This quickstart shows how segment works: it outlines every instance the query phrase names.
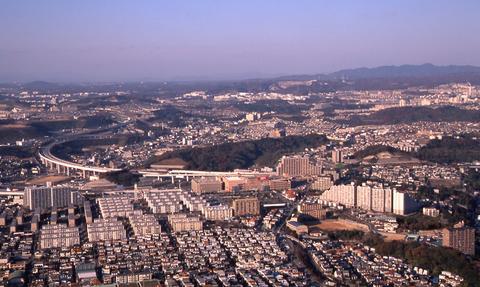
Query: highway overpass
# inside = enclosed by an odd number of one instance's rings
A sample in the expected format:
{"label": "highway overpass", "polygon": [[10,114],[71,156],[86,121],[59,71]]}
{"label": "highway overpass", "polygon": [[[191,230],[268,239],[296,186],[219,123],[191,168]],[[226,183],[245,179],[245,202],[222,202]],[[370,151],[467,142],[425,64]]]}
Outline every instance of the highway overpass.
{"label": "highway overpass", "polygon": [[[84,165],[76,163],[61,159],[52,154],[51,150],[53,146],[69,141],[74,140],[80,138],[70,138],[68,139],[64,139],[60,141],[55,141],[45,146],[41,147],[39,154],[40,159],[43,165],[47,167],[52,170],[56,170],[57,173],[61,173],[65,174],[69,176],[74,173],[79,172],[85,178],[94,175],[115,171],[119,171],[120,169],[113,168]],[[98,136],[90,136],[88,137],[83,137],[81,139],[102,138]]]}

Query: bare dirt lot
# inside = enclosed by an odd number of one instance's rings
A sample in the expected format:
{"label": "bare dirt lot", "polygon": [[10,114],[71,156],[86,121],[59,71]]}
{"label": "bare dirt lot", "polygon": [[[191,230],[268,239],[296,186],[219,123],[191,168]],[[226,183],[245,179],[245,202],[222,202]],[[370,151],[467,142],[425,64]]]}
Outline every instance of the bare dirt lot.
{"label": "bare dirt lot", "polygon": [[43,185],[47,183],[47,182],[58,183],[66,181],[70,179],[70,177],[61,175],[51,175],[49,176],[45,176],[36,178],[31,180],[26,183],[30,184],[39,185]]}
{"label": "bare dirt lot", "polygon": [[384,238],[385,241],[404,241],[406,234],[404,234],[398,233],[400,234],[395,233],[381,232],[380,233]]}
{"label": "bare dirt lot", "polygon": [[328,220],[324,220],[319,224],[312,226],[321,230],[329,231],[346,230],[358,230],[366,232],[370,231],[369,230],[367,226],[363,224],[348,220],[344,219],[326,219]]}

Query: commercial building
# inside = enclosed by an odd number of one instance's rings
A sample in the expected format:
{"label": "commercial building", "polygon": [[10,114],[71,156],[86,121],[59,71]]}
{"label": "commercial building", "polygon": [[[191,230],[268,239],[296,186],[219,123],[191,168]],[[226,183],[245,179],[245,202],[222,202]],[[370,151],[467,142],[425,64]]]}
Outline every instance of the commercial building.
{"label": "commercial building", "polygon": [[291,188],[291,181],[287,179],[281,178],[276,178],[272,179],[269,179],[268,183],[269,187],[270,190],[283,191]]}
{"label": "commercial building", "polygon": [[260,213],[260,203],[257,197],[245,197],[247,198],[242,198],[234,199],[232,204],[235,216],[254,215],[259,215]]}
{"label": "commercial building", "polygon": [[116,220],[112,218],[105,219],[97,219],[92,223],[87,225],[88,240],[91,242],[94,242],[110,240],[122,240],[127,238],[125,229],[122,222]]}
{"label": "commercial building", "polygon": [[258,191],[261,190],[265,190],[265,188],[268,184],[268,182],[266,182],[260,178],[256,177],[246,177],[245,180],[244,187],[243,185],[243,190],[254,190]]}
{"label": "commercial building", "polygon": [[277,175],[281,176],[290,177],[306,176],[321,175],[322,173],[322,166],[319,166],[310,162],[310,158],[306,156],[283,156],[279,163],[277,167]]}
{"label": "commercial building", "polygon": [[286,225],[287,227],[288,228],[293,231],[298,235],[304,234],[308,233],[308,226],[296,221],[288,221]]}
{"label": "commercial building", "polygon": [[231,176],[229,177],[224,177],[223,180],[225,187],[225,191],[229,192],[233,192],[243,190],[245,187],[246,182],[247,182],[245,178],[236,176]]}
{"label": "commercial building", "polygon": [[217,192],[222,190],[222,182],[219,180],[215,178],[194,178],[191,183],[191,188],[194,193],[206,193]]}
{"label": "commercial building", "polygon": [[305,202],[301,204],[300,204],[298,208],[298,211],[302,214],[304,214],[320,220],[325,219],[327,214],[327,210],[323,208],[322,204],[313,202]]}
{"label": "commercial building", "polygon": [[463,227],[459,228],[447,228],[443,229],[442,245],[445,247],[449,247],[457,250],[465,254],[471,255],[475,255],[475,229],[468,227]]}
{"label": "commercial building", "polygon": [[50,208],[61,208],[66,207],[70,205],[77,205],[83,203],[83,196],[77,191],[70,189],[72,188],[59,186],[53,187],[48,187],[26,187],[24,191],[23,204],[27,207],[33,210],[37,208],[45,209]]}
{"label": "commercial building", "polygon": [[54,225],[46,225],[42,226],[40,234],[40,246],[42,249],[53,248],[58,248],[69,247],[80,244],[80,240],[79,231],[77,227],[69,227],[64,224],[56,224]]}

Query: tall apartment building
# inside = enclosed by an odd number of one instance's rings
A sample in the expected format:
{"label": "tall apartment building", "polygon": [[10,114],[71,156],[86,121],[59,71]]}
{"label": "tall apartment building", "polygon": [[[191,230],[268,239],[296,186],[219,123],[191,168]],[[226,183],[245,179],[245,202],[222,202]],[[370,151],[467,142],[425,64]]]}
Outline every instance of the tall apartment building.
{"label": "tall apartment building", "polygon": [[64,224],[57,224],[55,225],[45,225],[41,228],[40,237],[40,246],[42,249],[53,248],[58,248],[69,247],[80,244],[80,240],[79,229],[76,227],[69,227]]}
{"label": "tall apartment building", "polygon": [[393,211],[393,189],[389,188],[377,187],[373,187],[371,191],[371,195],[372,199],[371,210],[377,212],[392,213]]}
{"label": "tall apartment building", "polygon": [[191,183],[191,188],[194,193],[204,193],[217,192],[222,190],[222,183],[221,181],[216,179],[217,178],[194,178]]}
{"label": "tall apartment building", "polygon": [[93,217],[91,207],[91,205],[89,201],[85,201],[84,206],[84,212],[85,220],[87,224],[93,223]]}
{"label": "tall apartment building", "polygon": [[418,206],[415,200],[408,194],[400,191],[394,190],[393,193],[393,213],[396,214],[401,215],[405,215],[413,212],[417,210]]}
{"label": "tall apartment building", "polygon": [[59,186],[53,187],[48,187],[26,187],[24,191],[23,204],[32,210],[39,208],[45,209],[50,208],[61,208],[66,207],[70,205],[77,205],[83,203],[83,196],[77,191],[70,189],[72,188]]}
{"label": "tall apartment building", "polygon": [[475,229],[468,227],[463,227],[459,228],[447,228],[443,229],[443,235],[442,244],[443,246],[453,248],[465,254],[471,255],[475,255]]}
{"label": "tall apartment building", "polygon": [[40,223],[40,214],[34,213],[31,220],[31,231],[34,232],[38,231]]}
{"label": "tall apartment building", "polygon": [[390,188],[364,186],[344,185],[336,185],[325,191],[320,197],[320,199],[341,204],[350,207],[357,207],[365,210],[386,213],[392,213],[403,215],[410,213],[416,210],[418,207],[417,203],[406,193],[400,192]]}
{"label": "tall apartment building", "polygon": [[357,201],[356,206],[359,208],[366,210],[371,210],[372,208],[372,187],[363,185],[357,187]]}
{"label": "tall apartment building", "polygon": [[254,215],[259,215],[260,213],[260,203],[257,197],[249,197],[245,198],[242,198],[234,199],[232,204],[235,216]]}
{"label": "tall apartment building", "polygon": [[304,176],[321,175],[322,173],[322,166],[319,166],[310,162],[310,158],[306,156],[283,156],[280,162],[277,166],[277,175],[281,176],[290,177]]}
{"label": "tall apartment building", "polygon": [[352,185],[333,185],[330,189],[325,191],[320,197],[321,200],[329,201],[338,203],[346,206],[347,207],[356,207],[356,189],[355,185],[351,184]]}
{"label": "tall apartment building", "polygon": [[332,153],[332,161],[335,163],[342,163],[343,161],[343,154],[341,150],[333,150]]}
{"label": "tall apartment building", "polygon": [[125,229],[121,221],[117,221],[116,219],[110,218],[105,219],[96,219],[92,224],[87,224],[87,228],[88,240],[91,242],[103,241],[112,240],[122,240],[127,238]]}

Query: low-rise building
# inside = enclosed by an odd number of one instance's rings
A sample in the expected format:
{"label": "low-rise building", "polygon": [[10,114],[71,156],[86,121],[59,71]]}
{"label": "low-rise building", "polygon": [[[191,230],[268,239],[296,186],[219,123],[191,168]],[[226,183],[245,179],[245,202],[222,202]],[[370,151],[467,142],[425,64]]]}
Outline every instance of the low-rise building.
{"label": "low-rise building", "polygon": [[64,224],[57,224],[53,225],[45,225],[41,228],[40,237],[40,246],[42,249],[53,248],[62,248],[80,244],[80,240],[79,231],[77,227],[69,227]]}

